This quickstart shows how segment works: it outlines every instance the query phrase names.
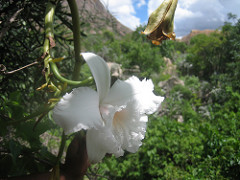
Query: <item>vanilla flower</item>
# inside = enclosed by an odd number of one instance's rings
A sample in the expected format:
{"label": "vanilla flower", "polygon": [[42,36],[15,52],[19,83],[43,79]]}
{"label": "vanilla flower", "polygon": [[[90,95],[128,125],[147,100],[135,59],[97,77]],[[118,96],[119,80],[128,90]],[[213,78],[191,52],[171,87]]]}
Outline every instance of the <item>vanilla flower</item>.
{"label": "vanilla flower", "polygon": [[70,93],[63,96],[63,97],[55,107],[53,111],[53,118],[57,124],[63,128],[66,134],[67,134],[79,131],[83,129],[87,131],[86,137],[87,151],[90,162],[94,163],[102,160],[106,153],[113,154],[117,157],[122,156],[125,150],[133,153],[137,151],[141,145],[141,140],[144,139],[146,128],[146,123],[148,119],[147,115],[154,113],[159,107],[164,98],[153,94],[153,84],[151,80],[145,80],[140,81],[137,77],[133,76],[125,81],[118,80],[110,87],[111,78],[110,76],[110,72],[104,60],[100,57],[92,53],[82,53],[82,55],[89,67],[95,80],[97,91],[94,90],[88,87],[82,87],[76,88]]}

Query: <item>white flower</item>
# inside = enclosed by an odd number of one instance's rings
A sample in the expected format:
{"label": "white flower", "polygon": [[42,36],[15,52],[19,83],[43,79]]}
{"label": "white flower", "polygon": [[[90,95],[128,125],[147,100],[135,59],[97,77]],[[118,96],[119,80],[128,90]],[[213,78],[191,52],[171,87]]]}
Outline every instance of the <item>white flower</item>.
{"label": "white flower", "polygon": [[141,81],[136,77],[133,76],[125,81],[117,80],[110,88],[110,72],[104,60],[100,57],[92,53],[81,53],[90,68],[96,83],[97,92],[89,87],[80,87],[75,89],[70,93],[65,95],[55,107],[53,111],[53,118],[57,124],[63,128],[66,134],[79,131],[83,129],[88,130],[86,135],[87,145],[87,150],[89,159],[92,163],[101,161],[106,154],[107,153],[113,154],[117,157],[122,156],[125,150],[135,153],[141,145],[141,140],[144,138],[146,130],[146,123],[148,119],[147,115],[154,113],[158,108],[164,98],[153,94],[153,84],[151,80],[145,80]]}

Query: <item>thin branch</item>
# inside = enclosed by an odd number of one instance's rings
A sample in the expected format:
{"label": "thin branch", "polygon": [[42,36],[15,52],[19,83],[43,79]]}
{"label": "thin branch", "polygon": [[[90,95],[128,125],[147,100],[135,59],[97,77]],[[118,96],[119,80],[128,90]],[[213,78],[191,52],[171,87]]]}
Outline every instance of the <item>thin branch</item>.
{"label": "thin branch", "polygon": [[17,17],[23,9],[22,7],[21,9],[20,9],[13,14],[7,21],[5,27],[3,27],[3,28],[0,32],[0,41],[1,41],[4,35],[8,30],[11,26],[14,21],[15,23],[15,21]]}
{"label": "thin branch", "polygon": [[64,132],[63,130],[61,140],[61,144],[59,148],[58,156],[57,157],[55,165],[56,164],[57,164],[61,162],[61,158],[63,154],[66,142],[67,137]]}
{"label": "thin branch", "polygon": [[35,129],[39,123],[45,116],[48,112],[46,112],[42,114],[37,118],[36,117],[36,122],[33,127],[33,131],[35,131]]}
{"label": "thin branch", "polygon": [[12,74],[19,71],[34,65],[38,64],[40,63],[36,61],[34,62],[29,64],[18,69],[8,72],[6,72],[6,67],[2,64],[0,64],[0,66],[1,70],[0,68],[1,73],[5,74],[6,75]]}

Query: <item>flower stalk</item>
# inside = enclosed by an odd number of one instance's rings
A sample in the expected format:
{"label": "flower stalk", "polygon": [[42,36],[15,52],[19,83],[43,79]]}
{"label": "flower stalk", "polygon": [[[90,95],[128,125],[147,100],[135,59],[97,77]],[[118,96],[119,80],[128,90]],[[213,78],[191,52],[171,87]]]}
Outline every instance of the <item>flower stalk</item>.
{"label": "flower stalk", "polygon": [[71,11],[73,28],[72,30],[73,32],[74,46],[75,58],[75,62],[73,74],[73,80],[79,80],[79,76],[81,68],[81,66],[84,62],[80,54],[81,52],[80,35],[80,20],[79,15],[78,8],[77,4],[75,0],[68,0],[68,3]]}
{"label": "flower stalk", "polygon": [[61,76],[55,63],[53,62],[51,62],[49,63],[52,71],[54,75],[60,82],[67,83],[68,85],[79,86],[86,85],[93,81],[92,77],[90,77],[85,80],[81,81],[77,81],[69,80]]}

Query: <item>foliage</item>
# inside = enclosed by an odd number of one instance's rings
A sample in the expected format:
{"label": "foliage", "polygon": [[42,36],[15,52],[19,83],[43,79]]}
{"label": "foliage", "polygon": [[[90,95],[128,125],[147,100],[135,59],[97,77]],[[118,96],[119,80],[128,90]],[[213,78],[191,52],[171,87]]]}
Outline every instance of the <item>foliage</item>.
{"label": "foliage", "polygon": [[210,81],[216,85],[220,82],[226,85],[232,86],[236,89],[239,89],[238,84],[239,86],[239,70],[240,46],[239,44],[240,38],[239,34],[240,30],[240,21],[238,20],[234,25],[228,21],[223,27],[221,32],[217,31],[209,36],[202,34],[196,36],[191,39],[190,47],[188,48],[187,63],[191,64],[190,72],[187,73],[197,75],[201,79],[205,80]]}
{"label": "foliage", "polygon": [[159,72],[161,67],[163,64],[161,52],[158,47],[153,47],[150,43],[146,41],[140,33],[142,28],[140,28],[131,34],[121,39],[113,37],[115,36],[110,32],[105,30],[102,34],[95,36],[97,35],[89,35],[84,43],[84,47],[87,47],[85,51],[92,51],[103,57],[106,61],[119,63],[126,69],[130,69],[137,65],[140,69],[141,75],[143,77],[149,77],[152,72]]}
{"label": "foliage", "polygon": [[[192,68],[188,71],[181,72],[186,86],[177,85],[171,90],[164,103],[160,112],[161,117],[155,116],[151,117],[148,126],[147,134],[142,146],[136,154],[126,153],[124,157],[117,158],[113,157],[109,157],[105,158],[102,164],[93,166],[91,172],[100,179],[239,179],[240,175],[238,170],[240,167],[239,140],[240,136],[239,129],[240,96],[239,91],[238,72],[238,56],[237,45],[229,44],[231,42],[239,42],[237,31],[239,24],[234,25],[230,24],[226,24],[223,28],[222,32],[215,33],[209,36],[203,35],[199,35],[193,38],[190,45],[184,45],[180,52],[188,54],[186,62],[183,55],[175,63],[192,63]],[[167,41],[168,45],[173,44],[169,48],[177,49],[179,45]],[[183,122],[178,120],[182,116]],[[172,52],[172,58],[176,57]]]}
{"label": "foliage", "polygon": [[27,114],[22,103],[23,101],[21,92],[17,91],[9,94],[9,99],[1,95],[1,106],[0,110],[1,116],[0,127],[1,147],[0,163],[1,163],[0,173],[2,177],[9,175],[21,175],[29,173],[40,172],[44,172],[48,170],[53,165],[55,160],[55,156],[50,153],[47,149],[47,147],[42,144],[40,135],[50,129],[55,129],[56,125],[51,121],[47,118],[44,118],[39,125],[35,128],[35,122],[31,121],[14,125],[16,126],[10,126],[9,125],[7,129],[5,124],[6,120],[19,119],[23,118]]}
{"label": "foliage", "polygon": [[[119,158],[111,157],[107,157],[96,169],[99,174],[103,173],[104,177],[98,179],[239,179],[240,157],[239,151],[240,145],[239,141],[240,135],[239,130],[240,124],[239,119],[240,113],[240,94],[233,91],[231,87],[226,88],[226,92],[231,98],[226,101],[224,106],[217,104],[208,105],[208,110],[209,116],[204,115],[203,111],[199,111],[203,105],[195,94],[199,89],[199,80],[195,77],[186,79],[186,87],[175,87],[171,92],[170,96],[166,99],[162,108],[166,111],[161,117],[157,116],[152,116],[148,124],[148,128],[145,139],[142,146],[136,154],[126,153],[124,157]],[[177,115],[183,115],[184,122],[177,122]]]}
{"label": "foliage", "polygon": [[220,34],[216,32],[217,33],[213,33],[208,36],[204,34],[200,34],[192,38],[190,43],[190,47],[188,50],[187,62],[191,63],[192,67],[191,72],[195,75],[199,76],[200,78],[205,80],[209,80],[209,77],[213,74],[217,74],[222,72],[222,63],[220,62],[222,58],[220,53],[218,52],[221,52],[221,45],[222,43],[221,38],[222,38]]}
{"label": "foliage", "polygon": [[[4,177],[17,176],[34,173],[48,172],[55,164],[57,159],[57,155],[60,143],[61,131],[51,119],[51,112],[42,114],[36,118],[29,118],[31,121],[24,122],[25,118],[37,113],[39,111],[46,109],[48,101],[54,94],[48,90],[38,91],[35,90],[44,84],[44,71],[43,58],[44,24],[45,9],[48,1],[22,0],[19,1],[3,1],[3,5],[0,10],[1,18],[0,45],[1,50],[0,57],[1,61],[0,88],[0,157],[0,178]],[[71,56],[72,58],[72,40],[63,33],[71,32],[65,24],[66,20],[69,16],[59,2],[56,8],[57,9],[55,21],[62,22],[61,26],[55,24],[55,42],[64,45],[55,47],[52,53],[57,55],[57,57],[66,55],[71,59],[64,64],[63,72],[69,72],[72,67]],[[14,73],[10,72],[33,62],[38,62],[37,66],[33,66]],[[53,137],[54,141],[48,140],[48,136]],[[72,74],[66,74],[68,77]]]}

